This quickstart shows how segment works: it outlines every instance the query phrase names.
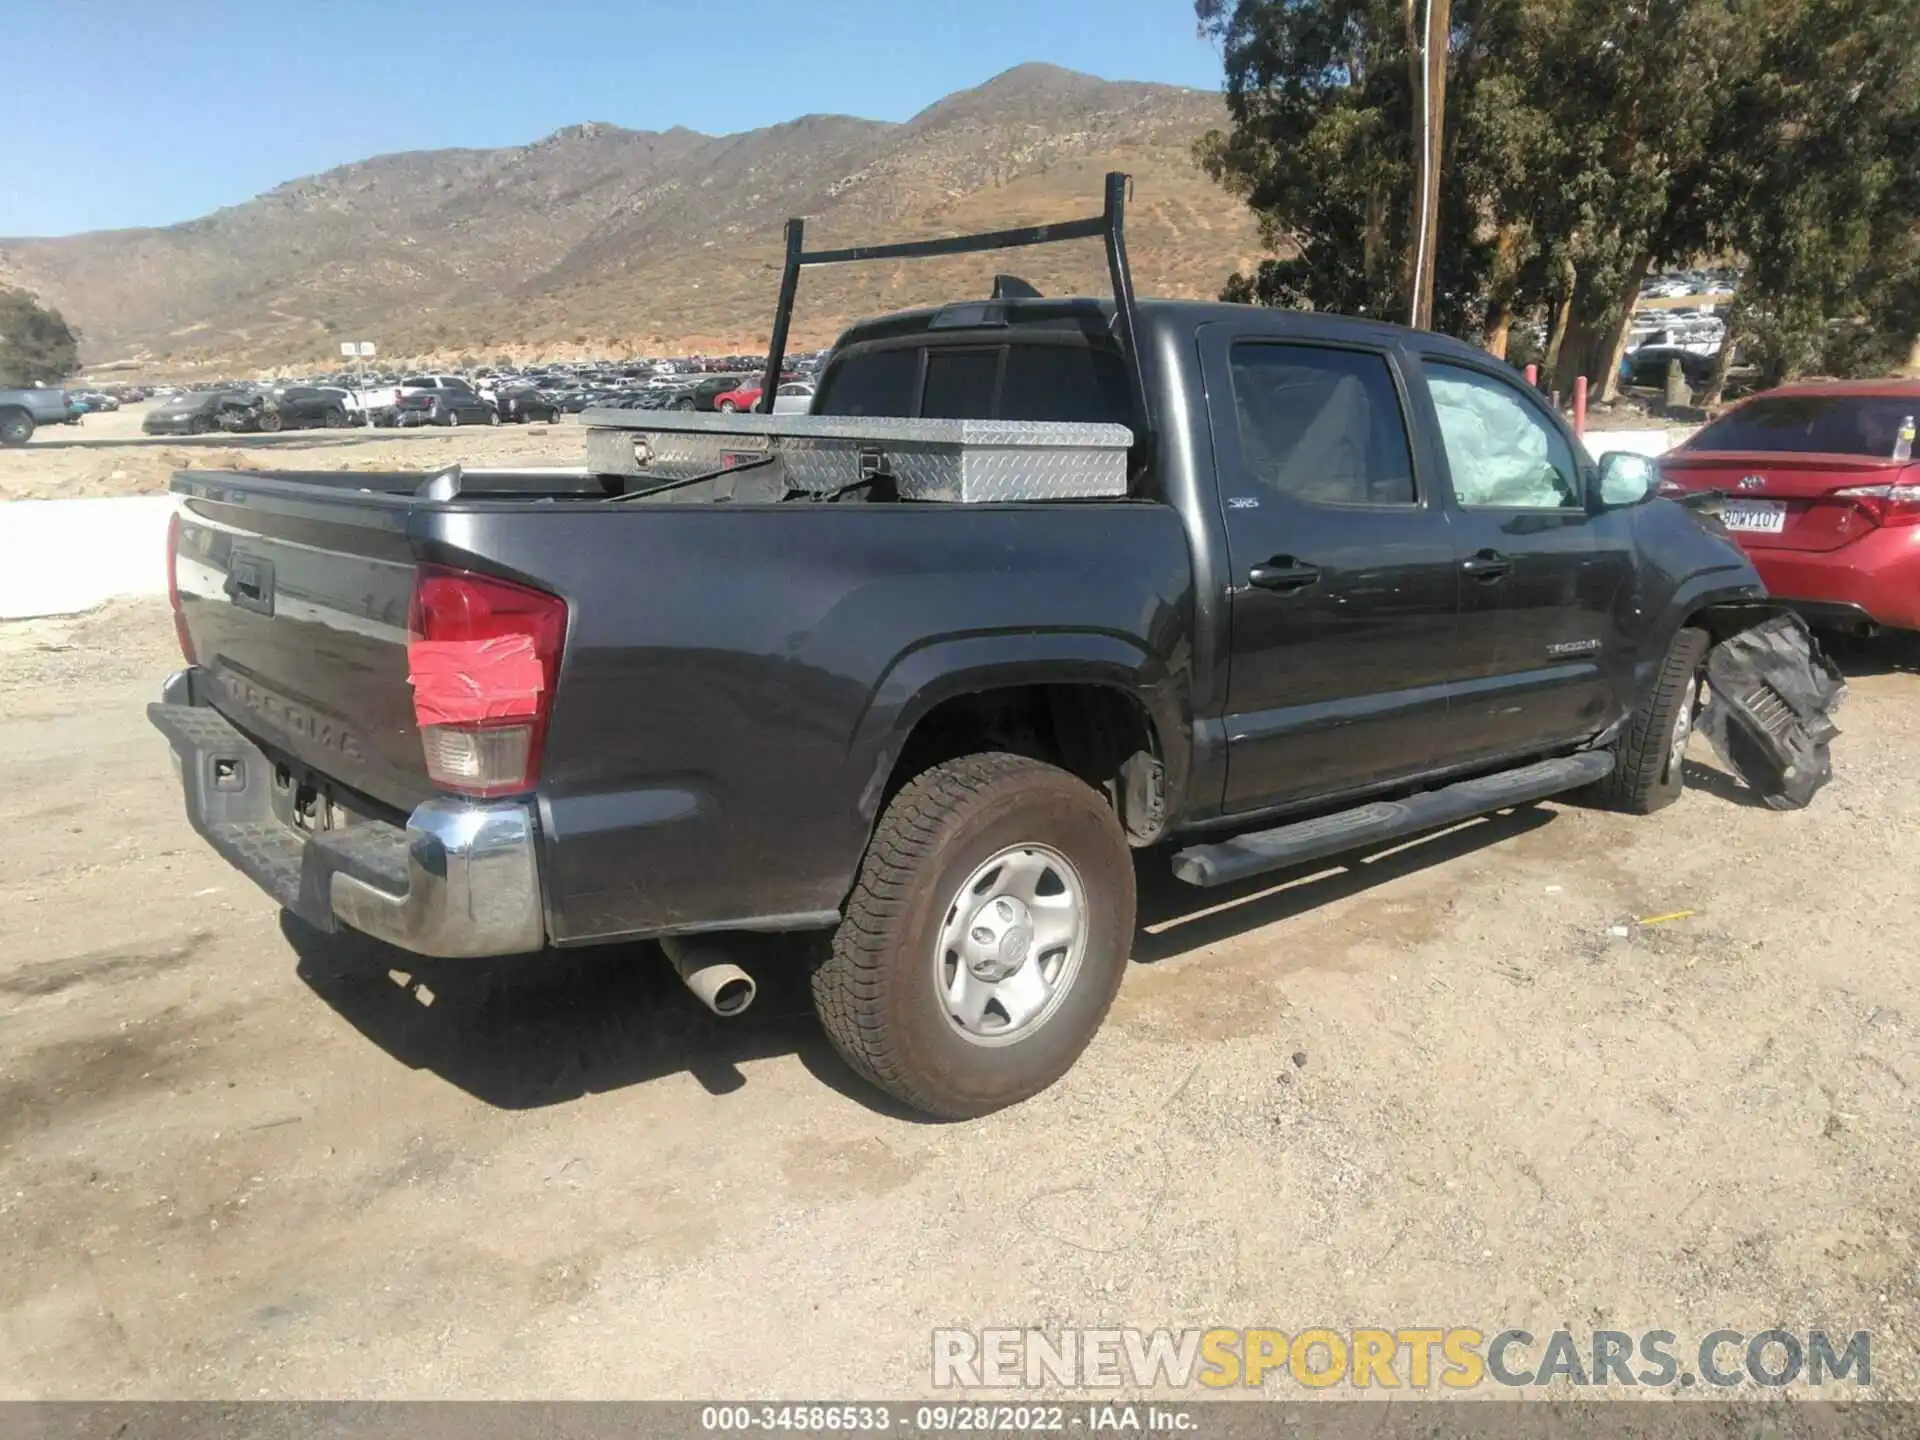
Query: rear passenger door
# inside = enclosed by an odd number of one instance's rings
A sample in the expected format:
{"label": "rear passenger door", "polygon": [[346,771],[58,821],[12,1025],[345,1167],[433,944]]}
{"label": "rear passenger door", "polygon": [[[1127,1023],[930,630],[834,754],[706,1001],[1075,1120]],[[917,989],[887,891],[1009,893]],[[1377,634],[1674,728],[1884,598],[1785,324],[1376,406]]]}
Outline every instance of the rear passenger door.
{"label": "rear passenger door", "polygon": [[1458,600],[1458,558],[1447,512],[1420,481],[1411,444],[1406,386],[1393,351],[1335,341],[1278,339],[1219,324],[1201,331],[1202,357],[1231,570],[1226,810],[1244,813],[1404,779],[1434,765],[1445,720]]}

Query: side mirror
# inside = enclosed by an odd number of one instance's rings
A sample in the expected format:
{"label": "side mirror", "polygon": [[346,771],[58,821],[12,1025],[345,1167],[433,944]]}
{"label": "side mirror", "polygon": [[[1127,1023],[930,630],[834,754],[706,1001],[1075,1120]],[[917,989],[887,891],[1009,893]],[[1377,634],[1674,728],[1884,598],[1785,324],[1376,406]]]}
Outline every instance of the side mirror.
{"label": "side mirror", "polygon": [[1654,493],[1660,477],[1653,458],[1633,452],[1615,451],[1604,454],[1599,460],[1597,470],[1597,499],[1603,508],[1620,508],[1641,503]]}

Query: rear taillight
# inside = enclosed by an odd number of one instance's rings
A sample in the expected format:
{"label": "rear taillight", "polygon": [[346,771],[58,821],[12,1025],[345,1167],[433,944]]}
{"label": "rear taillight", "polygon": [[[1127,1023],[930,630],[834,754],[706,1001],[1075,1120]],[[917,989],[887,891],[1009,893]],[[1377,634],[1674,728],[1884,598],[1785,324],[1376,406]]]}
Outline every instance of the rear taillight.
{"label": "rear taillight", "polygon": [[184,659],[189,666],[197,663],[192,639],[183,611],[178,582],[178,562],[181,533],[181,518],[178,509],[170,512],[167,530],[166,551],[167,593],[177,637]]}
{"label": "rear taillight", "polygon": [[534,789],[567,627],[567,604],[557,596],[495,578],[426,565],[419,570],[409,616],[409,675],[428,774],[436,785],[480,798],[523,792]]}
{"label": "rear taillight", "polygon": [[1887,483],[1844,488],[1831,492],[1834,497],[1850,500],[1880,527],[1920,523],[1920,483]]}

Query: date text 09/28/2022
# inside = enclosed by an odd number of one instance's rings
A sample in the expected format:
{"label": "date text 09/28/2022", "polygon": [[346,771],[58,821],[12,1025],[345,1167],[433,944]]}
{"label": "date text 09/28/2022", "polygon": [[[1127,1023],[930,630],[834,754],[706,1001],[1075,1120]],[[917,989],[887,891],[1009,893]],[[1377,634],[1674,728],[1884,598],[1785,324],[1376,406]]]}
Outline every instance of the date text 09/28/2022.
{"label": "date text 09/28/2022", "polygon": [[1189,1411],[1176,1406],[1101,1403],[1074,1405],[961,1403],[908,1406],[849,1404],[714,1405],[702,1408],[699,1421],[703,1432],[730,1433],[778,1431],[954,1434],[1053,1431],[1186,1433],[1198,1427]]}

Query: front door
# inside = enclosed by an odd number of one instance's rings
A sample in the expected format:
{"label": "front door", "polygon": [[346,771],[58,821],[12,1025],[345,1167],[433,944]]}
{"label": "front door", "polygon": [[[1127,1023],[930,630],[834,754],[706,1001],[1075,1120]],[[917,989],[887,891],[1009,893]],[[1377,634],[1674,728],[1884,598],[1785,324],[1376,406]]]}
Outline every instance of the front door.
{"label": "front door", "polygon": [[1405,386],[1393,354],[1385,348],[1272,340],[1220,325],[1203,332],[1203,358],[1231,571],[1226,810],[1231,814],[1326,797],[1417,773],[1432,763],[1444,721],[1459,585],[1456,550],[1445,508],[1419,481],[1409,438]]}
{"label": "front door", "polygon": [[1454,530],[1462,571],[1458,661],[1445,743],[1451,761],[1510,759],[1592,737],[1615,717],[1611,675],[1625,643],[1617,607],[1627,603],[1632,567],[1631,512],[1590,510],[1587,495],[1588,466],[1561,425],[1532,389],[1489,367],[1428,357],[1421,364],[1452,491]]}

